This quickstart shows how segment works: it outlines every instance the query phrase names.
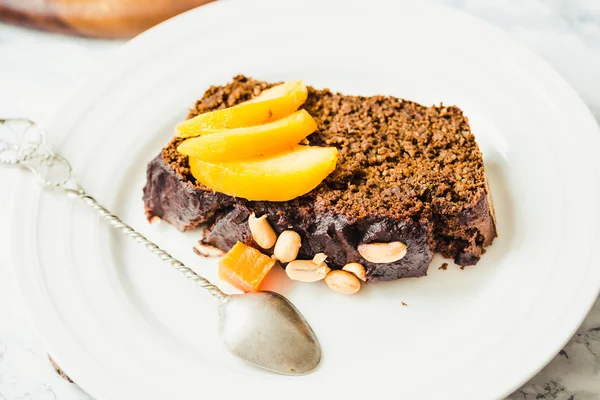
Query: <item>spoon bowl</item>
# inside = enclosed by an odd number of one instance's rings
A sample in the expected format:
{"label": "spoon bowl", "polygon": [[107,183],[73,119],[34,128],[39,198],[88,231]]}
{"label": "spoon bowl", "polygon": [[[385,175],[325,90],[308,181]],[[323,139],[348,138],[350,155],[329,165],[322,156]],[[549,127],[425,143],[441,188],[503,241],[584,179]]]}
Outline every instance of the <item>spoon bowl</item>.
{"label": "spoon bowl", "polygon": [[266,291],[226,296],[219,306],[220,323],[219,331],[224,344],[228,351],[234,355],[254,365],[277,373],[289,375],[302,375],[310,372],[317,368],[321,359],[321,348],[316,336],[306,320],[287,298],[277,293]]}

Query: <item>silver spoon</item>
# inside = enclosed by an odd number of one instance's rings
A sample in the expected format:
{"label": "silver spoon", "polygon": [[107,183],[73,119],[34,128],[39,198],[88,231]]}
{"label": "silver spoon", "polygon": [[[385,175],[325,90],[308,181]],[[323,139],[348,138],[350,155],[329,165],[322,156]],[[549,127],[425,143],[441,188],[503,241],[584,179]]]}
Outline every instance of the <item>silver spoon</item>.
{"label": "silver spoon", "polygon": [[45,187],[62,189],[69,196],[79,198],[96,211],[114,227],[144,246],[162,260],[207,291],[218,300],[218,310],[220,318],[219,333],[227,350],[235,356],[259,367],[278,373],[290,375],[300,375],[309,373],[317,367],[321,359],[321,349],[315,334],[305,319],[289,300],[277,293],[266,291],[236,295],[226,295],[216,286],[197,274],[111,213],[83,190],[75,179],[69,162],[61,156],[52,152],[46,144],[44,134],[35,123],[27,119],[0,119],[0,165],[8,165],[24,167],[32,171],[39,183]]}

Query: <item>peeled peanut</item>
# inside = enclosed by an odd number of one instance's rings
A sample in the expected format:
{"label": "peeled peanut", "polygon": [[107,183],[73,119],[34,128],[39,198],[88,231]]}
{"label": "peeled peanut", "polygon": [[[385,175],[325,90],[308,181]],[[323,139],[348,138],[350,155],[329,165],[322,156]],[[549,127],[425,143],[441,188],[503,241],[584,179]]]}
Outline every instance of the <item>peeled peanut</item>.
{"label": "peeled peanut", "polygon": [[375,242],[367,244],[358,245],[358,251],[363,258],[373,263],[389,263],[397,261],[403,258],[407,252],[407,246],[403,243],[399,241],[384,243]]}
{"label": "peeled peanut", "polygon": [[299,234],[294,231],[286,230],[280,234],[275,245],[274,251],[274,255],[276,259],[282,262],[290,262],[296,259],[301,245],[301,238]]}
{"label": "peeled peanut", "polygon": [[341,270],[333,270],[325,277],[325,281],[330,288],[335,291],[344,294],[354,294],[360,290],[361,285],[359,279],[353,274],[349,272]]}
{"label": "peeled peanut", "polygon": [[293,280],[305,282],[315,282],[324,279],[330,271],[330,268],[324,263],[317,264],[309,260],[295,260],[288,264],[285,271],[289,278]]}
{"label": "peeled peanut", "polygon": [[362,281],[366,283],[366,270],[364,266],[362,264],[354,262],[355,263],[349,263],[345,265],[342,269],[343,270],[349,272],[353,274]]}
{"label": "peeled peanut", "polygon": [[318,264],[324,263],[327,258],[327,256],[323,253],[317,253],[313,258],[312,262]]}
{"label": "peeled peanut", "polygon": [[268,249],[274,246],[277,240],[277,236],[275,232],[268,222],[266,214],[258,218],[253,213],[249,216],[248,223],[251,233],[254,240],[260,247],[264,249]]}

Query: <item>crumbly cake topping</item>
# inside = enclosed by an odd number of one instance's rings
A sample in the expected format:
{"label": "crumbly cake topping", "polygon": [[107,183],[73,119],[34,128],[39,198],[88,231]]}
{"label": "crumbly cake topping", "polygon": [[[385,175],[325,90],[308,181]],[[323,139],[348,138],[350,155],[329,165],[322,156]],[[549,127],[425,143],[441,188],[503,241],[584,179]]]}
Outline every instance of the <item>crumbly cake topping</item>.
{"label": "crumbly cake topping", "polygon": [[[339,149],[338,167],[319,186],[309,193],[295,200],[299,207],[313,205],[318,211],[327,210],[346,215],[352,219],[368,217],[418,218],[438,214],[457,214],[485,190],[485,180],[481,154],[470,130],[467,119],[457,107],[437,106],[425,107],[416,103],[388,96],[361,97],[341,95],[327,90],[317,90],[309,87],[308,99],[303,107],[317,120],[319,130],[308,137],[309,145],[334,146]],[[212,110],[226,108],[250,99],[272,85],[238,75],[232,82],[224,86],[211,87],[189,112],[189,117]],[[196,183],[189,170],[186,157],[177,152],[176,147],[182,140],[176,138],[163,151],[163,159],[175,172],[192,185]]]}

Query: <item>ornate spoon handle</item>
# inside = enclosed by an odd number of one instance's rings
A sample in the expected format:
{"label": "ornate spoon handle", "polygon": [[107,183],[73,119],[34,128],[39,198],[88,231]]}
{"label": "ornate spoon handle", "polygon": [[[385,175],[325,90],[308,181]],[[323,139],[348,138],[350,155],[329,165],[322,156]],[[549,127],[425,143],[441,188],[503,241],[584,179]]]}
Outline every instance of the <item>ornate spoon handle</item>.
{"label": "ornate spoon handle", "polygon": [[[222,301],[228,297],[220,289],[205,278],[199,275],[127,224],[100,204],[96,199],[85,192],[77,182],[73,174],[70,163],[63,157],[51,151],[44,140],[44,134],[32,121],[20,119],[13,120],[7,119],[0,119],[0,127],[7,128],[12,124],[25,126],[25,130],[17,134],[17,140],[8,141],[0,136],[0,164],[25,167],[33,173],[41,185],[46,187],[63,189],[69,196],[80,198],[93,209],[111,225],[140,244],[183,275],[207,291],[213,296]],[[28,133],[28,140],[18,137],[21,133]]]}

